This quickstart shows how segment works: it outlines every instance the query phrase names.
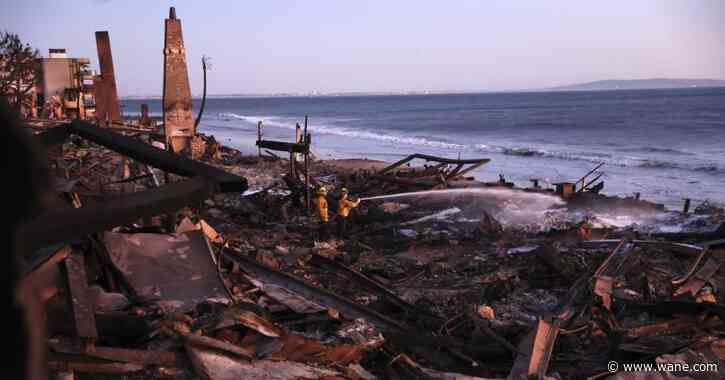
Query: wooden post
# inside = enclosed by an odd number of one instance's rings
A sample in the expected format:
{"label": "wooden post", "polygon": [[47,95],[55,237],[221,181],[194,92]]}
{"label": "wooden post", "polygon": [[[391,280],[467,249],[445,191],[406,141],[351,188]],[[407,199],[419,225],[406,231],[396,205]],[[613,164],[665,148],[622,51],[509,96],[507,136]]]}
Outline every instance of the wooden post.
{"label": "wooden post", "polygon": [[684,198],[685,202],[683,208],[683,213],[686,214],[689,212],[691,200],[690,198]]}
{"label": "wooden post", "polygon": [[[296,171],[297,163],[298,153],[293,153],[292,152],[291,157],[292,163],[291,161],[292,174],[296,179],[298,176],[297,169]],[[300,123],[296,123],[295,134],[295,144],[300,144],[302,140],[301,132],[301,128],[299,124]]]}
{"label": "wooden post", "polygon": [[[262,122],[260,121],[258,121],[258,126],[257,124],[258,130],[258,136],[257,143],[259,144],[262,138],[261,130],[262,126]],[[261,146],[258,145],[258,153],[258,154],[261,159],[262,154],[261,153]]]}
{"label": "wooden post", "polygon": [[[311,142],[311,137],[309,134],[305,134],[305,144],[307,147],[304,154],[305,177],[306,201],[306,207],[309,212],[310,209],[311,200],[310,197],[310,184],[309,161],[309,149]],[[306,128],[306,122],[305,125]]]}
{"label": "wooden post", "polygon": [[308,115],[305,115],[303,135],[304,137],[304,142],[307,147],[304,154],[305,180],[305,189],[306,207],[309,213],[311,204],[311,200],[309,186],[309,150],[311,143],[311,139],[308,133]]}
{"label": "wooden post", "polygon": [[85,268],[85,262],[83,253],[73,253],[63,262],[65,266],[69,293],[69,300],[72,312],[73,312],[77,336],[83,345],[84,352],[91,352],[95,349],[95,344],[98,334],[96,327],[94,304],[90,301],[88,293],[88,281]]}

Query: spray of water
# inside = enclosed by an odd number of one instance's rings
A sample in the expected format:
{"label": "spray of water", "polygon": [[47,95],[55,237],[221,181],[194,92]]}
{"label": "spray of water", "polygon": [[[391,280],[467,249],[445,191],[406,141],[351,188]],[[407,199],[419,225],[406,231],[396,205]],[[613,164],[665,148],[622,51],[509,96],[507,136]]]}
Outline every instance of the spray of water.
{"label": "spray of water", "polygon": [[487,212],[508,228],[530,230],[534,231],[552,228],[559,228],[582,222],[586,220],[593,223],[594,227],[612,227],[617,228],[632,227],[641,232],[662,232],[709,231],[717,228],[706,216],[690,215],[686,217],[678,213],[617,207],[610,207],[595,210],[587,209],[573,210],[561,207],[566,203],[560,198],[552,195],[499,188],[468,188],[399,193],[364,198],[360,200],[376,200],[397,199],[401,201],[430,201],[434,206],[430,215],[403,223],[408,225],[437,220],[452,220],[470,222],[478,220],[482,212]]}
{"label": "spray of water", "polygon": [[[470,220],[475,220],[479,218],[481,213],[485,212],[493,216],[502,224],[514,227],[528,227],[533,225],[540,226],[545,224],[548,212],[565,204],[561,198],[552,195],[497,188],[466,188],[464,189],[451,189],[401,193],[363,198],[361,200],[405,199],[430,200],[434,202],[440,200],[449,201],[456,205],[454,209],[460,211],[459,217]],[[444,217],[453,216],[454,212],[443,215],[434,214],[430,219],[440,219]]]}

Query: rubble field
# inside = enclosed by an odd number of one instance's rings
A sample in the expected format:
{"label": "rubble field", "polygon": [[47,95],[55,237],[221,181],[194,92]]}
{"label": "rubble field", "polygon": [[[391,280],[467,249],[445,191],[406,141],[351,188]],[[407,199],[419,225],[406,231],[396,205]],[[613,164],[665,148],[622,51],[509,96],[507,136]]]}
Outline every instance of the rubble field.
{"label": "rubble field", "polygon": [[[48,367],[55,373],[75,372],[75,378],[182,379],[521,379],[719,379],[725,355],[725,247],[722,210],[712,206],[697,209],[699,223],[715,227],[709,232],[651,232],[636,228],[589,224],[586,220],[564,220],[538,228],[518,226],[496,212],[465,209],[473,202],[464,197],[422,197],[366,200],[353,210],[346,236],[321,240],[316,215],[306,208],[299,177],[290,175],[290,161],[273,155],[249,156],[219,144],[210,136],[195,136],[191,154],[197,161],[246,179],[247,191],[214,191],[177,209],[118,224],[79,237],[38,247],[28,259],[28,276],[34,280],[47,310]],[[115,199],[183,184],[184,178],[74,135],[47,148],[54,184],[47,206],[56,211],[101,206]],[[376,179],[376,172],[386,164],[369,160],[311,161],[310,187],[326,186],[333,216],[342,186],[354,197],[369,197],[422,190],[419,186]],[[623,363],[680,363],[673,371],[623,372]],[[140,142],[151,142],[149,130],[129,128],[117,132]],[[709,370],[684,372],[681,365],[710,364]],[[620,371],[612,371],[610,362],[618,362]],[[598,201],[588,200],[580,210]]]}

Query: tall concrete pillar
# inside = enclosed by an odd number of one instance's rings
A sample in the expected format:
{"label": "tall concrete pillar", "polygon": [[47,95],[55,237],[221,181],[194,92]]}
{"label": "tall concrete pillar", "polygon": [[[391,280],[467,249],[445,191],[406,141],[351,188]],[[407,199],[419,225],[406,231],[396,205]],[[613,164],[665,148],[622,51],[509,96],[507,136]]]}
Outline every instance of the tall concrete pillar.
{"label": "tall concrete pillar", "polygon": [[99,77],[94,78],[94,90],[96,102],[96,117],[100,126],[107,127],[109,121],[121,121],[120,105],[118,98],[109,35],[107,31],[97,31],[95,34],[96,38],[100,69],[101,73]]}
{"label": "tall concrete pillar", "polygon": [[186,52],[184,46],[180,19],[176,18],[175,7],[170,7],[169,19],[165,20],[164,76],[163,93],[163,114],[166,137],[173,151],[177,153],[190,151],[191,137],[195,134],[192,110],[192,102],[186,60]]}

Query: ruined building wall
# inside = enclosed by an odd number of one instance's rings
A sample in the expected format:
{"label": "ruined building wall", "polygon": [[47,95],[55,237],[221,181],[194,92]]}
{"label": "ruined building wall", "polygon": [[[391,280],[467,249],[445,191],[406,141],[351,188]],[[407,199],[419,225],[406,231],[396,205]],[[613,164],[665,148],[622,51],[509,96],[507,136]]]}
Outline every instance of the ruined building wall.
{"label": "ruined building wall", "polygon": [[94,86],[96,105],[96,116],[101,126],[106,126],[106,120],[115,121],[121,121],[120,105],[118,98],[109,35],[107,31],[99,31],[95,33],[101,76],[94,79]]}
{"label": "ruined building wall", "polygon": [[184,46],[180,19],[176,18],[175,9],[171,7],[169,18],[165,20],[164,76],[163,105],[163,114],[166,136],[174,153],[189,150],[190,140],[194,133],[192,109],[192,102],[186,60],[186,52]]}

